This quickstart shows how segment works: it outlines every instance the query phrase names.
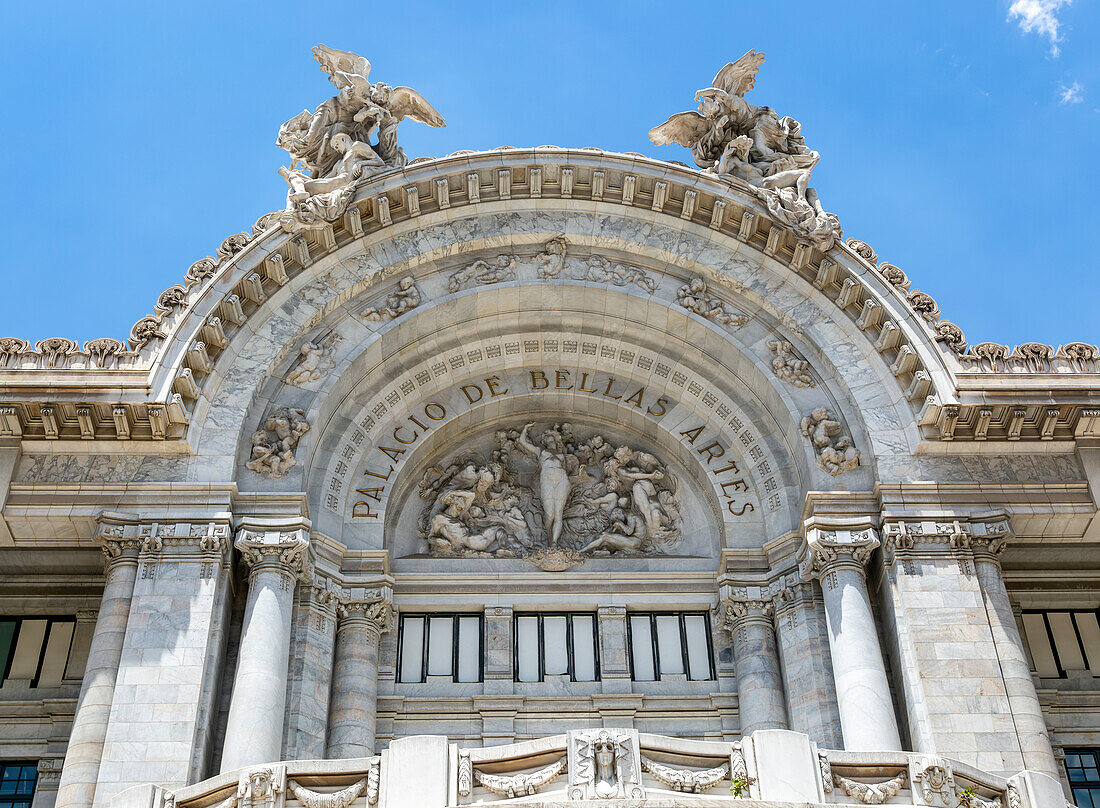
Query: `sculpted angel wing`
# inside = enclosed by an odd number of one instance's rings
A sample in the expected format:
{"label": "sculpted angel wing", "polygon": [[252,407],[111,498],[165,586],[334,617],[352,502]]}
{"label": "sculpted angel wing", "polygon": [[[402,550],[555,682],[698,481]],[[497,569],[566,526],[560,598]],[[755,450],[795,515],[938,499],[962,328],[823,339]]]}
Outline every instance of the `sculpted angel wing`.
{"label": "sculpted angel wing", "polygon": [[313,56],[320,66],[323,72],[330,76],[334,75],[338,72],[362,76],[365,80],[369,75],[371,66],[369,61],[365,58],[353,53],[330,48],[322,44],[318,44],[312,51]]}
{"label": "sculpted angel wing", "polygon": [[765,60],[765,54],[750,50],[735,62],[729,63],[721,69],[715,77],[712,86],[737,96],[742,96],[753,88],[757,72]]}
{"label": "sculpted angel wing", "polygon": [[673,115],[664,123],[650,130],[648,134],[651,142],[659,146],[673,143],[690,148],[709,130],[709,121],[694,110]]}
{"label": "sculpted angel wing", "polygon": [[396,119],[401,120],[406,117],[434,127],[445,127],[445,120],[419,93],[408,87],[400,86],[393,88],[389,109]]}

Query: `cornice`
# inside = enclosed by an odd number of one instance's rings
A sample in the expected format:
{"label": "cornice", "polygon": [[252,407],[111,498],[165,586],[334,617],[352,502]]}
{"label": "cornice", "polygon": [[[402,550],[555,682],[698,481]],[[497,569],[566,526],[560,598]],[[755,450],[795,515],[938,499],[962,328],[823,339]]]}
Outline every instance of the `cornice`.
{"label": "cornice", "polygon": [[[599,150],[541,147],[455,153],[442,158],[421,158],[402,168],[373,176],[359,187],[354,202],[339,221],[306,235],[281,232],[276,213],[264,215],[251,228],[226,238],[212,256],[195,261],[182,281],[161,293],[152,313],[135,323],[127,343],[112,339],[91,340],[82,347],[58,337],[35,344],[9,337],[0,341],[0,436],[50,440],[182,440],[204,383],[232,339],[271,294],[326,255],[358,239],[421,216],[473,206],[552,198],[625,206],[720,232],[786,267],[835,303],[865,334],[884,359],[913,408],[927,440],[983,440],[1004,426],[1008,440],[1067,438],[1079,429],[1081,405],[1000,405],[996,414],[972,416],[977,429],[968,431],[972,408],[958,404],[956,390],[937,390],[936,378],[965,376],[971,386],[990,378],[990,388],[1011,398],[1030,373],[1088,381],[1076,387],[1092,391],[1100,381],[1100,355],[1095,346],[1075,342],[1057,349],[1031,342],[1012,350],[986,342],[969,348],[959,328],[941,317],[935,299],[912,287],[903,270],[880,260],[868,243],[853,238],[823,253],[773,222],[745,186],[674,162]],[[1020,431],[1016,414],[1025,409]]]}

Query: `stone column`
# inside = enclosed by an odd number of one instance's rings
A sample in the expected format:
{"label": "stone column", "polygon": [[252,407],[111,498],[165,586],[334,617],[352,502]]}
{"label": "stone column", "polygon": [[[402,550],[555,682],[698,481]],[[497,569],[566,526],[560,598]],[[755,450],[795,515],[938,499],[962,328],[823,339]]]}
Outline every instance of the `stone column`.
{"label": "stone column", "polygon": [[741,735],[748,735],[759,729],[788,729],[788,724],[785,698],[773,623],[774,608],[767,590],[758,586],[724,588],[724,598],[720,606],[720,625],[733,637],[733,648],[738,694],[738,705]]}
{"label": "stone column", "polygon": [[975,522],[971,525],[970,545],[973,553],[976,573],[984,601],[1022,755],[1025,769],[1042,773],[1061,781],[1062,770],[1055,758],[1046,724],[1000,567],[999,558],[1012,534],[1006,518],[987,523]]}
{"label": "stone column", "polygon": [[136,536],[136,528],[123,524],[135,518],[129,515],[106,513],[100,515],[96,538],[103,550],[106,560],[105,584],[63,767],[56,804],[68,808],[89,808],[93,803],[135,584],[141,542]]}
{"label": "stone column", "polygon": [[800,571],[803,578],[814,577],[820,579],[829,636],[829,643],[845,749],[849,751],[902,750],[901,743],[881,649],[869,598],[865,574],[865,565],[879,544],[875,531],[866,520],[853,527],[824,527],[811,518],[806,524],[806,545]]}
{"label": "stone column", "polygon": [[235,545],[250,569],[249,586],[235,678],[227,723],[221,767],[221,772],[280,759],[289,662],[289,645],[294,591],[297,580],[311,580],[313,574],[308,520],[299,520],[295,525],[250,523],[239,528]]}
{"label": "stone column", "polygon": [[795,571],[776,581],[774,588],[775,624],[791,729],[806,734],[824,749],[842,749],[843,743],[835,686],[829,653],[828,632],[820,599],[815,596],[813,582],[802,580]]}
{"label": "stone column", "polygon": [[381,634],[391,629],[393,624],[393,610],[389,599],[383,599],[383,590],[353,589],[348,598],[340,598],[337,604],[338,625],[335,648],[328,729],[327,758],[355,758],[368,757],[374,754],[377,705],[378,650]]}

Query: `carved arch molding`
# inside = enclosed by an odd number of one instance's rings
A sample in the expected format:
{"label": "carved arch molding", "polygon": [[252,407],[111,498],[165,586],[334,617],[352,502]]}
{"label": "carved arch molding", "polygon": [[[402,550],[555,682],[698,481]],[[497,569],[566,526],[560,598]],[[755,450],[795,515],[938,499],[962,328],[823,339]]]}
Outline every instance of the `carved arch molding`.
{"label": "carved arch molding", "polygon": [[[359,295],[313,319],[286,348],[254,421],[260,433],[280,411],[296,413],[306,426],[293,468],[284,469],[290,488],[308,487],[315,526],[354,547],[382,547],[387,534],[419,537],[401,550],[408,555],[445,546],[444,533],[467,554],[514,554],[523,550],[515,529],[493,543],[484,529],[502,515],[462,518],[485,509],[482,495],[471,501],[463,482],[448,481],[472,459],[475,472],[493,468],[502,449],[495,433],[536,422],[529,437],[541,440],[557,424],[574,424],[569,455],[595,438],[632,455],[617,465],[626,475],[653,474],[671,483],[652,485],[653,499],[639,507],[647,492],[608,477],[606,448],[566,474],[581,477],[591,499],[607,498],[587,535],[575,528],[583,518],[573,515],[564,549],[579,550],[604,536],[603,552],[630,555],[656,552],[649,536],[675,524],[712,528],[717,546],[759,546],[762,535],[779,535],[792,528],[810,479],[822,471],[812,439],[799,429],[807,412],[852,409],[821,379],[835,375],[823,360],[816,372],[803,355],[821,359],[795,322],[783,322],[748,296],[642,259],[584,248],[557,262],[545,241],[530,237],[510,252],[482,249],[403,274],[404,267],[390,267]],[[517,494],[531,533],[546,531],[537,457],[514,450],[488,487],[499,498]],[[239,456],[238,475],[246,487],[259,472],[246,435]],[[648,529],[640,547],[630,515]],[[658,552],[685,549],[673,536]],[[434,467],[437,480],[424,479]]]}

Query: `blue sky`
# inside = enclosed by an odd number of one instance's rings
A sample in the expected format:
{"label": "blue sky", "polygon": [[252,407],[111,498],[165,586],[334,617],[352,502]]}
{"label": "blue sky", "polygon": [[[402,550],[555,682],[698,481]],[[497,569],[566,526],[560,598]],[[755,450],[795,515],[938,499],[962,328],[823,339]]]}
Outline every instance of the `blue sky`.
{"label": "blue sky", "polygon": [[372,79],[416,87],[448,118],[445,130],[404,123],[400,139],[410,157],[508,145],[596,146],[688,162],[685,149],[651,146],[645,133],[672,113],[691,107],[694,90],[707,85],[719,67],[752,47],[768,55],[749,99],[801,120],[808,144],[824,155],[813,179],[826,208],[838,214],[846,235],[863,239],[909,275],[973,341],[1100,341],[1098,252],[1100,120],[1100,3],[1092,0],[950,0],[842,2],[472,3],[60,3],[8,1],[0,34],[0,102],[5,110],[9,191],[0,197],[4,249],[1,261],[0,336],[127,337],[131,323],[151,310],[156,296],[223,240],[284,203],[286,188],[276,171],[286,157],[273,143],[280,123],[332,94],[309,52],[316,42],[359,52],[373,62]]}

